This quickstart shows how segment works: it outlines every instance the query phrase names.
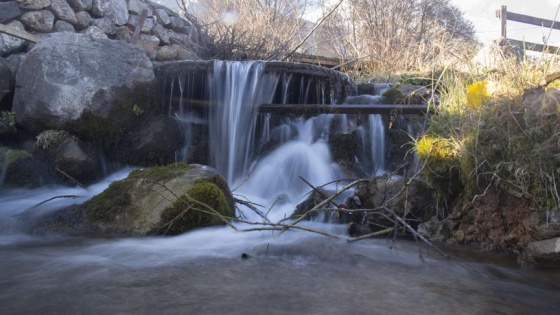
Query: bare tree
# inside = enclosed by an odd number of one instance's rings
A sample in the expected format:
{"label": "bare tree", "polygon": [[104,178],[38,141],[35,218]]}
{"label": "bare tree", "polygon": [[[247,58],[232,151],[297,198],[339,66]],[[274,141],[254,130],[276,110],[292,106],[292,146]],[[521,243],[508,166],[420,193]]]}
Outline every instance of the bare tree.
{"label": "bare tree", "polygon": [[327,42],[337,46],[332,48],[338,52],[343,59],[359,59],[361,66],[367,69],[378,69],[394,71],[417,71],[440,66],[456,61],[473,53],[477,44],[474,38],[474,28],[471,22],[465,19],[461,11],[446,0],[348,0],[345,5],[335,13],[336,17],[329,19],[325,28],[331,39]]}

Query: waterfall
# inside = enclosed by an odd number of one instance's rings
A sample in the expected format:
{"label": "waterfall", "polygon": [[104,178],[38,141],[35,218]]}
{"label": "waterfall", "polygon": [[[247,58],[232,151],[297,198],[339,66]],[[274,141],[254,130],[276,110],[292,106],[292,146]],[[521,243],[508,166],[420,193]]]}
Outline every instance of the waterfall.
{"label": "waterfall", "polygon": [[381,115],[376,114],[374,115],[369,115],[368,119],[369,125],[370,152],[372,159],[372,175],[379,175],[384,173],[385,169],[385,132],[383,123]]}
{"label": "waterfall", "polygon": [[264,62],[233,62],[215,61],[212,73],[208,76],[210,95],[209,126],[210,152],[212,163],[231,185],[237,179],[246,175],[253,158],[257,117],[257,108],[259,104],[272,102],[279,79],[278,75],[268,74],[263,74]]}

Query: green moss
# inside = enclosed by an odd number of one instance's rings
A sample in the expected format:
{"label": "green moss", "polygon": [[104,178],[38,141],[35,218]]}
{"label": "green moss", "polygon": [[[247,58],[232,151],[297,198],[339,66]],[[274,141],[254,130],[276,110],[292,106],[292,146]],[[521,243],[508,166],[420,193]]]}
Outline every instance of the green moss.
{"label": "green moss", "polygon": [[87,218],[93,221],[109,223],[116,221],[116,214],[121,212],[121,208],[129,206],[131,202],[129,192],[131,187],[132,181],[122,180],[111,183],[109,187],[104,191],[102,193],[95,196],[84,204],[84,210]]}
{"label": "green moss", "polygon": [[8,167],[9,166],[18,161],[25,159],[30,159],[33,157],[27,151],[21,150],[12,150],[8,148],[4,147],[0,147],[0,166],[3,166],[3,163],[6,162]]}
{"label": "green moss", "polygon": [[171,164],[164,166],[159,166],[139,169],[135,170],[129,174],[129,179],[146,179],[155,182],[159,182],[164,180],[173,178],[183,173],[191,167],[187,164],[182,162],[178,163]]}
{"label": "green moss", "polygon": [[442,200],[449,200],[457,196],[463,190],[463,183],[461,179],[459,153],[459,149],[455,143],[450,139],[440,138],[435,136],[425,135],[417,142],[417,149],[419,157],[426,162],[426,167],[423,168],[422,172],[429,184],[436,189],[438,197]]}
{"label": "green moss", "polygon": [[8,127],[14,127],[16,123],[15,115],[16,114],[10,111],[0,111],[0,120],[4,122]]}
{"label": "green moss", "polygon": [[224,217],[229,217],[233,215],[233,210],[230,206],[222,190],[215,184],[210,182],[203,181],[196,184],[183,195],[178,198],[173,205],[162,213],[162,221],[164,224],[161,228],[154,232],[155,234],[172,235],[179,234],[194,228],[211,226],[223,224],[223,221],[204,205],[205,204],[216,211]]}
{"label": "green moss", "polygon": [[70,135],[66,131],[62,130],[45,130],[37,136],[35,145],[40,148],[47,150],[57,145]]}

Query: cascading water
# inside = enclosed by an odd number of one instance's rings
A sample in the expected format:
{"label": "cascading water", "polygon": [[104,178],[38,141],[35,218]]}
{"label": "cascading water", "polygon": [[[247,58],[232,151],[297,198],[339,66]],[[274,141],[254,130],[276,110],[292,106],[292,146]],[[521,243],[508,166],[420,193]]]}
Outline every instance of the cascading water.
{"label": "cascading water", "polygon": [[253,152],[255,145],[255,137],[257,118],[257,108],[259,104],[272,102],[279,79],[277,75],[267,74],[263,76],[264,62],[250,62],[246,63],[215,61],[213,72],[209,75],[210,98],[211,106],[209,116],[210,154],[213,164],[219,172],[223,174],[230,185],[238,178],[246,174],[253,159]]}
{"label": "cascading water", "polygon": [[[432,313],[520,313],[556,314],[558,310],[558,271],[512,267],[509,257],[495,257],[491,263],[479,258],[467,258],[472,252],[457,251],[453,260],[443,261],[424,253],[418,258],[419,247],[405,241],[387,244],[382,238],[353,243],[294,230],[284,233],[269,231],[238,232],[226,227],[206,228],[171,237],[107,238],[32,235],[10,230],[12,224],[19,224],[23,216],[83,201],[107,187],[111,181],[125,178],[131,169],[124,169],[99,183],[86,188],[46,187],[34,190],[0,190],[0,302],[3,314],[131,314],[146,313],[169,314],[193,313],[200,314],[268,314],[272,313],[323,314],[362,314],[399,312]],[[250,171],[250,176],[238,191],[256,202],[280,200],[269,213],[270,220],[277,220],[288,214],[304,192],[310,190],[298,176],[318,185],[340,177],[338,166],[332,162],[327,144],[332,116],[323,115],[308,119],[286,120],[269,130],[271,117],[266,117],[258,131],[254,108],[248,107],[255,117],[238,117],[236,113],[212,113],[219,122],[209,128],[220,128],[215,137],[225,136],[227,140],[217,139],[223,146],[212,151],[235,156],[239,163],[221,165],[234,182]],[[256,71],[249,83],[239,87],[253,96],[248,98],[236,96],[242,106],[264,102],[271,90],[255,92],[264,86],[259,64],[221,65],[229,71]],[[254,167],[248,167],[255,154],[241,146],[253,146],[259,131],[263,132],[262,141],[275,140],[277,147],[257,161]],[[306,225],[345,238],[344,227],[307,222]],[[193,126],[200,125],[203,119],[185,111],[177,116]],[[36,207],[53,196],[73,196],[77,198],[59,198]],[[210,84],[226,84],[215,76]],[[246,79],[230,76],[232,84]],[[177,84],[188,87],[190,82],[176,80]],[[365,140],[370,132],[360,127]],[[307,84],[307,91],[320,89]],[[383,284],[376,290],[372,290],[372,285]],[[230,134],[226,128],[237,130]]]}

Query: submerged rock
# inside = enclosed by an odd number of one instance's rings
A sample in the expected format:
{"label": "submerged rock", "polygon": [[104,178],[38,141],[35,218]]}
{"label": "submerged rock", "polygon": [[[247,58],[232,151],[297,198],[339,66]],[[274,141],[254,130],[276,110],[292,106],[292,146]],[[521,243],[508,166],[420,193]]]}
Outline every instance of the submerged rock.
{"label": "submerged rock", "polygon": [[215,169],[204,165],[179,163],[161,167],[157,167],[135,170],[125,179],[114,182],[103,192],[82,205],[72,209],[65,209],[43,218],[35,225],[35,229],[46,230],[65,231],[70,228],[79,233],[86,233],[132,235],[173,235],[182,233],[195,228],[226,224],[223,218],[234,217],[234,201],[226,182]]}

